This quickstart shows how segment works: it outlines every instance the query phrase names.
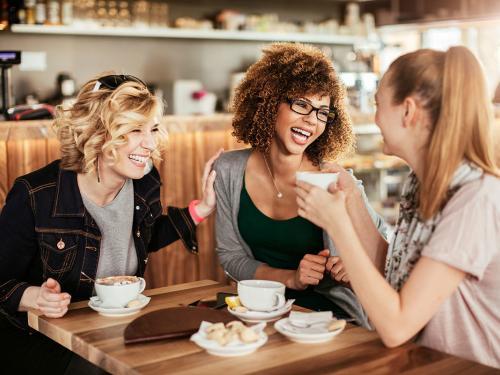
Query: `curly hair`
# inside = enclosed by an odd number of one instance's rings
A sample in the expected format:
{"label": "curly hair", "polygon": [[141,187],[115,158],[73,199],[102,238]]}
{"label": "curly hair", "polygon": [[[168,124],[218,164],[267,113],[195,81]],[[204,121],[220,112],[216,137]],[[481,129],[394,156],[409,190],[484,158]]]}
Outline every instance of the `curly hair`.
{"label": "curly hair", "polygon": [[[113,161],[117,161],[118,157],[117,149],[127,143],[127,134],[142,127],[146,123],[155,118],[159,121],[163,114],[163,103],[142,84],[134,81],[127,81],[113,90],[103,86],[96,90],[94,88],[99,79],[110,74],[102,74],[84,84],[78,95],[74,104],[70,108],[57,107],[55,120],[53,126],[61,145],[61,168],[71,170],[80,173],[96,172],[98,157],[102,155],[110,155]],[[154,161],[160,160],[160,147],[167,136],[167,130],[160,125],[156,148],[151,155]]]}
{"label": "curly hair", "polygon": [[236,89],[232,107],[235,113],[233,120],[233,135],[240,141],[246,143],[263,152],[268,152],[274,135],[279,105],[287,100],[310,94],[330,97],[330,107],[336,114],[334,121],[328,124],[320,137],[306,149],[305,153],[315,165],[325,160],[336,160],[354,150],[354,138],[350,118],[345,109],[345,88],[337,76],[332,63],[320,49],[309,45],[289,43],[273,43],[263,48],[263,56],[247,70],[245,77]]}

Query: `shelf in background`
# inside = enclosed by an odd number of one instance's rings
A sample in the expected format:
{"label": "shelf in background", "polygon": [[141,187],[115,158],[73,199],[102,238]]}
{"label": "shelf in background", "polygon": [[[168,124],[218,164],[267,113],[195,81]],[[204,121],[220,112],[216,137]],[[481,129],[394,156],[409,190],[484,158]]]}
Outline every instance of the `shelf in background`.
{"label": "shelf in background", "polygon": [[353,124],[354,133],[358,135],[373,135],[380,134],[380,129],[376,124],[372,123],[368,123],[366,124]]}
{"label": "shelf in background", "polygon": [[260,32],[246,31],[208,30],[179,29],[171,28],[145,28],[123,27],[93,27],[59,26],[33,25],[16,24],[11,26],[11,32],[15,33],[38,34],[77,35],[100,36],[133,37],[168,38],[177,39],[194,39],[217,40],[252,41],[289,41],[311,43],[341,45],[362,45],[367,41],[361,37],[345,35],[334,35],[295,33]]}

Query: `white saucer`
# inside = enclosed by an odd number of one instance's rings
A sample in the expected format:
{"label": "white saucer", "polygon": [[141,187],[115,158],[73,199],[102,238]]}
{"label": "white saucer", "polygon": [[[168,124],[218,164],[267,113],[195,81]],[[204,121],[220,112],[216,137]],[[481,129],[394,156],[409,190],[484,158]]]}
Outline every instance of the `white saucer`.
{"label": "white saucer", "polygon": [[342,332],[344,328],[342,328],[332,331],[328,331],[328,327],[333,320],[328,322],[315,324],[309,328],[299,328],[294,326],[289,323],[289,318],[285,318],[278,321],[274,325],[274,329],[294,342],[303,343],[322,343],[330,340]]}
{"label": "white saucer", "polygon": [[204,331],[200,327],[200,330],[191,336],[190,340],[194,342],[199,346],[206,350],[210,354],[218,356],[227,357],[243,356],[254,352],[266,343],[268,339],[267,334],[263,330],[265,322],[262,327],[256,328],[260,337],[256,342],[250,343],[243,343],[239,341],[231,343],[225,346],[221,346],[217,341],[207,339]]}
{"label": "white saucer", "polygon": [[267,312],[255,311],[249,310],[245,312],[238,312],[228,307],[228,311],[233,315],[244,321],[249,323],[270,322],[278,320],[282,316],[290,311],[295,300],[288,300],[285,305],[281,308],[273,311]]}
{"label": "white saucer", "polygon": [[134,314],[138,312],[148,304],[151,298],[144,295],[140,293],[137,299],[141,302],[140,305],[132,307],[114,308],[104,307],[100,306],[102,302],[100,300],[97,296],[91,297],[87,305],[92,309],[96,311],[101,315],[106,316],[110,316],[114,317],[121,316],[125,316]]}

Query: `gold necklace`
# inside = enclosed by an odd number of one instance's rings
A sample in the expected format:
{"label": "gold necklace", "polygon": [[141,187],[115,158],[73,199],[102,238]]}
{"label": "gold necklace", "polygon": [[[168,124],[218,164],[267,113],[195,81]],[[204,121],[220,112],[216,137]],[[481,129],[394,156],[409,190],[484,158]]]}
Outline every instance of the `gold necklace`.
{"label": "gold necklace", "polygon": [[[263,153],[262,153],[264,160],[266,166],[269,174],[273,183],[274,187],[276,191],[276,197],[279,199],[283,198],[283,194],[278,187],[276,180],[269,166],[266,155]],[[297,171],[300,170],[303,159],[303,155],[302,154],[302,158],[298,168]]]}

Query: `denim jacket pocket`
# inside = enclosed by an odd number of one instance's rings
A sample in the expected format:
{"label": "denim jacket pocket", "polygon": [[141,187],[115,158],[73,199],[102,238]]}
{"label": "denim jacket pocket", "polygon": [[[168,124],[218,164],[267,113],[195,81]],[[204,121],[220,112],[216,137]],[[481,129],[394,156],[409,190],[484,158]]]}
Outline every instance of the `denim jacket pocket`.
{"label": "denim jacket pocket", "polygon": [[78,236],[74,234],[66,234],[54,232],[44,232],[38,234],[39,238],[40,251],[44,274],[45,277],[53,276],[57,277],[71,269],[75,263],[78,247]]}

